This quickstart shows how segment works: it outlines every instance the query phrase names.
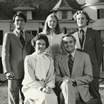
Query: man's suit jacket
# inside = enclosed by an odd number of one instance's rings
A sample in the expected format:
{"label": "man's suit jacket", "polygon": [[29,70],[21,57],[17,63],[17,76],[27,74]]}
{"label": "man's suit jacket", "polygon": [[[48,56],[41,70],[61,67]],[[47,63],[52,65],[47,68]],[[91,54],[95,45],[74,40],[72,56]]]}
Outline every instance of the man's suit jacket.
{"label": "man's suit jacket", "polygon": [[4,73],[8,72],[13,71],[15,75],[14,79],[18,79],[23,78],[24,74],[24,59],[26,55],[30,54],[32,49],[31,42],[31,41],[33,37],[33,35],[29,34],[26,32],[25,33],[25,45],[23,49],[23,46],[19,38],[18,36],[17,38],[16,31],[14,31],[10,33],[6,33],[4,36],[3,40],[2,53],[2,61]]}
{"label": "man's suit jacket", "polygon": [[[82,50],[86,53],[88,53],[91,59],[91,61],[93,69],[93,76],[95,77],[99,77],[99,73],[101,64],[103,57],[103,46],[100,35],[99,36],[99,32],[90,28],[87,28],[85,40],[85,42],[83,46],[83,49]],[[73,34],[72,34],[76,39],[76,48],[79,48],[80,50],[80,44],[78,35],[78,31],[76,32]]]}
{"label": "man's suit jacket", "polygon": [[[65,54],[61,54],[56,57],[55,61],[55,65],[56,79],[56,87],[59,87],[63,81],[62,77],[67,76],[70,78],[74,78],[76,80],[78,91],[79,92],[81,97],[83,100],[83,101],[87,102],[88,101],[92,98],[89,92],[89,83],[93,80],[92,71],[92,67],[89,56],[88,54],[81,52],[80,52],[76,50],[74,60],[72,71],[72,73],[70,77],[70,72],[68,66],[68,56]],[[57,91],[56,92],[57,94]]]}

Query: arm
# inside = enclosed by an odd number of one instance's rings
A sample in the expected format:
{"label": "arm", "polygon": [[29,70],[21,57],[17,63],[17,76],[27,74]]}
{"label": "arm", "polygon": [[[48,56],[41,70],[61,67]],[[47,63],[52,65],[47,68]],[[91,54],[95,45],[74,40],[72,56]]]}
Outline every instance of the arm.
{"label": "arm", "polygon": [[10,33],[6,33],[4,36],[3,40],[2,53],[2,61],[4,73],[6,74],[7,79],[13,79],[13,78],[15,75],[11,68],[10,61],[11,54],[9,53],[11,52],[10,47],[10,43],[11,45],[10,40]]}
{"label": "arm", "polygon": [[57,57],[56,56],[54,65],[55,67],[55,72],[56,76],[55,81],[56,79],[56,84],[59,85],[61,84],[63,80],[61,76],[60,71],[59,61],[59,57]]}
{"label": "arm", "polygon": [[9,60],[10,56],[10,40],[9,33],[6,33],[4,36],[3,40],[2,51],[2,61],[4,73],[11,72],[12,71],[10,65],[9,61],[10,62]]}
{"label": "arm", "polygon": [[46,81],[47,80],[46,88],[47,87],[54,88],[55,86],[55,79],[54,68],[53,59],[50,57],[49,56],[50,60],[50,65],[47,77]]}
{"label": "arm", "polygon": [[85,63],[84,61],[85,65],[84,64],[85,67],[83,71],[83,75],[79,77],[76,77],[75,80],[77,84],[77,86],[80,85],[89,84],[93,79],[92,71],[92,67],[90,59],[88,54],[85,54]]}
{"label": "arm", "polygon": [[95,49],[98,62],[99,67],[99,69],[103,58],[103,45],[100,35],[98,31],[94,31],[96,32],[95,35],[96,33],[95,42]]}
{"label": "arm", "polygon": [[[29,55],[27,56],[26,57],[24,63],[24,78],[22,83],[23,85],[23,89],[30,87],[36,87],[38,90],[41,86],[41,85],[38,80],[37,82],[35,79],[35,70],[33,66],[32,65],[33,61],[32,63],[33,59],[32,61],[30,55]],[[35,60],[34,63],[35,65]]]}

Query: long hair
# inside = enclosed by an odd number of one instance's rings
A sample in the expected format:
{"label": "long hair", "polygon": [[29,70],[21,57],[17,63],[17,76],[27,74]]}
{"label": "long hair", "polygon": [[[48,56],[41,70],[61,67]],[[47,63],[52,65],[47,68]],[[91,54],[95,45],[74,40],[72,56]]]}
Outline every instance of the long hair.
{"label": "long hair", "polygon": [[58,19],[56,15],[53,13],[52,13],[49,15],[48,16],[45,21],[45,24],[43,29],[43,33],[45,33],[47,35],[51,34],[50,33],[50,29],[48,25],[49,18],[52,18],[50,17],[55,18],[56,18],[57,23],[55,28],[55,32],[56,34],[60,34],[61,32]]}

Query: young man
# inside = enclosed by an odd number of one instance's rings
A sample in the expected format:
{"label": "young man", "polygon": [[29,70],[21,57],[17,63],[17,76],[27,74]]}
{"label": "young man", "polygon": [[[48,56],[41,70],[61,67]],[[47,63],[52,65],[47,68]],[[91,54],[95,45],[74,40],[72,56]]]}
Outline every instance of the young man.
{"label": "young man", "polygon": [[[92,97],[89,92],[89,83],[93,80],[92,71],[92,66],[90,60],[89,55],[83,52],[82,52],[75,50],[75,47],[76,41],[74,37],[72,35],[68,34],[69,35],[63,36],[61,44],[62,50],[63,52],[56,57],[55,62],[56,81],[56,90],[55,88],[56,93],[58,96],[60,95],[63,98],[60,98],[60,104],[76,104],[76,102],[76,101],[81,101],[81,103],[84,103],[89,101]],[[61,99],[64,98],[64,103]],[[77,103],[78,104],[78,102]]]}
{"label": "young man", "polygon": [[[90,92],[94,99],[98,99],[99,100],[99,104],[103,104],[101,102],[101,100],[99,92],[99,76],[100,68],[103,56],[103,45],[101,39],[101,38],[98,31],[96,30],[91,29],[93,28],[88,28],[89,21],[90,19],[87,13],[82,11],[77,11],[74,16],[74,18],[77,23],[78,27],[78,31],[76,31],[73,35],[76,39],[76,48],[80,49],[85,52],[89,54],[91,60],[93,72],[93,76],[94,78],[90,85]],[[83,35],[82,44],[80,41],[82,37]],[[83,33],[80,32],[83,31]]]}
{"label": "young man", "polygon": [[26,22],[27,22],[26,17],[24,14],[20,13],[16,14],[15,14],[13,18],[13,22],[15,27],[15,30],[13,32],[9,32],[5,34],[3,39],[2,56],[2,60],[4,73],[5,73],[8,80],[8,104],[19,104],[19,92],[21,89],[21,83],[24,76],[24,60],[25,56],[33,52],[30,51],[32,50],[31,41],[33,38],[33,36],[32,35],[27,33],[24,29]]}

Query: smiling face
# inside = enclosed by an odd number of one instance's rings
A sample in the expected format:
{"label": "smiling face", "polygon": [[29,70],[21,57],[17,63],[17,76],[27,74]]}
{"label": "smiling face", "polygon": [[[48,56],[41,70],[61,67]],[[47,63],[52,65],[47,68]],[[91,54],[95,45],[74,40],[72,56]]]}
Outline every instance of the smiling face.
{"label": "smiling face", "polygon": [[83,28],[87,26],[87,23],[88,21],[85,15],[80,13],[76,16],[77,25],[81,28]]}
{"label": "smiling face", "polygon": [[23,30],[25,25],[25,23],[24,19],[18,16],[16,16],[15,19],[14,24],[16,29],[21,30]]}
{"label": "smiling face", "polygon": [[49,17],[48,18],[47,23],[49,28],[51,29],[55,29],[55,28],[57,24],[57,19],[55,17],[51,16]]}
{"label": "smiling face", "polygon": [[42,39],[38,40],[37,39],[35,46],[35,52],[39,54],[43,53],[45,51],[46,47],[46,42]]}
{"label": "smiling face", "polygon": [[63,44],[65,49],[67,53],[72,53],[75,49],[75,43],[74,39],[70,36],[71,37],[64,37],[63,40]]}

